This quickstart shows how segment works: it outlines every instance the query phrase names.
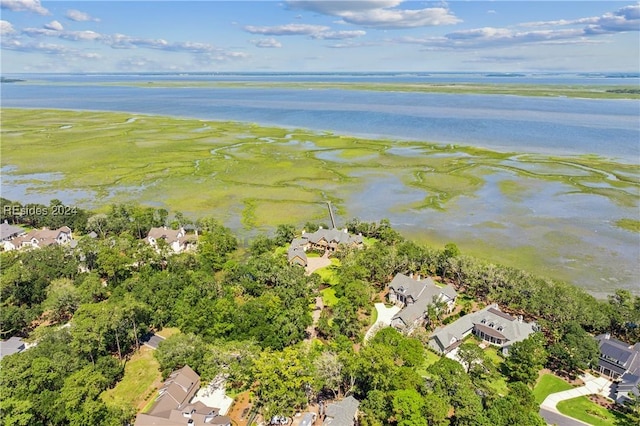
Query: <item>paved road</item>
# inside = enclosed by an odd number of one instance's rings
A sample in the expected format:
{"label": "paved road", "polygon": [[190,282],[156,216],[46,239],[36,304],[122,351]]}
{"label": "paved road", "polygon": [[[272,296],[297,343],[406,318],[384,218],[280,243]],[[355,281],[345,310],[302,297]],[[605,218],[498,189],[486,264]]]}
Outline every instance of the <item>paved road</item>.
{"label": "paved road", "polygon": [[543,418],[549,425],[564,426],[583,426],[588,424],[572,418],[568,417],[557,412],[545,409],[540,409],[539,413]]}
{"label": "paved road", "polygon": [[164,338],[156,334],[152,333],[145,336],[141,339],[141,341],[144,345],[152,348],[153,349],[157,349],[159,343],[164,340]]}
{"label": "paved road", "polygon": [[561,401],[587,395],[596,394],[602,395],[606,397],[610,397],[612,383],[603,377],[595,377],[587,373],[580,377],[585,382],[583,386],[560,392],[555,393],[548,395],[542,403],[540,409],[540,415],[550,424],[556,424],[559,426],[583,426],[588,424],[564,415],[557,410],[557,404]]}

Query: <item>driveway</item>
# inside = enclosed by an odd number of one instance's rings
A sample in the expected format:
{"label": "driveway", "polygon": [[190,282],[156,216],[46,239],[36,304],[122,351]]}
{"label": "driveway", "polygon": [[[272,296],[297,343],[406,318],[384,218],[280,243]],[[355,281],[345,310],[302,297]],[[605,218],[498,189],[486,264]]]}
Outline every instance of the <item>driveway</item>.
{"label": "driveway", "polygon": [[391,326],[391,320],[400,310],[399,306],[394,306],[387,308],[384,303],[377,303],[374,305],[377,311],[377,321],[370,327],[365,336],[364,340],[366,341],[370,339],[380,329],[386,326]]}
{"label": "driveway", "polygon": [[[585,385],[568,390],[551,394],[547,396],[540,406],[540,414],[549,424],[557,424],[560,426],[569,426],[586,425],[588,424],[561,414],[557,409],[557,404],[561,401],[588,395],[597,394],[610,398],[612,382],[603,377],[595,377],[586,373],[580,377],[583,381]],[[558,421],[559,418],[563,421]]]}
{"label": "driveway", "polygon": [[305,269],[306,275],[309,275],[318,269],[332,265],[331,264],[331,259],[325,256],[321,257],[308,257],[307,261],[307,265]]}
{"label": "driveway", "polygon": [[149,347],[153,349],[157,349],[159,343],[164,340],[164,338],[154,333],[149,333],[142,338],[141,341],[144,345]]}

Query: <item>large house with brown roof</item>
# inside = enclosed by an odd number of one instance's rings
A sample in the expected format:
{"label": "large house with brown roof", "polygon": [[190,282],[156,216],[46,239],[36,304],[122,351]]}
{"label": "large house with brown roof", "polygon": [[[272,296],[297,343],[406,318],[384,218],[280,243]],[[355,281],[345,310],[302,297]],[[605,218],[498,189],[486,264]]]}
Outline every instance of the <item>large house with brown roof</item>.
{"label": "large house with brown roof", "polygon": [[430,277],[421,280],[419,274],[416,278],[399,273],[398,272],[389,285],[389,291],[388,295],[389,301],[403,308],[391,319],[391,325],[396,328],[406,332],[410,332],[423,323],[426,317],[428,306],[438,302],[444,303],[446,312],[451,312],[455,305],[455,301],[457,297],[457,292],[449,285],[438,286]]}
{"label": "large house with brown roof", "polygon": [[4,250],[15,250],[31,248],[40,248],[56,244],[61,245],[69,244],[73,242],[72,233],[71,228],[64,226],[56,230],[52,230],[45,228],[38,230],[33,230],[28,233],[3,242],[3,246]]}
{"label": "large house with brown roof", "polygon": [[297,264],[303,266],[307,266],[307,257],[306,252],[309,250],[316,250],[324,252],[328,255],[337,251],[342,247],[363,248],[363,238],[361,234],[357,235],[350,234],[346,228],[341,230],[337,229],[327,229],[320,227],[317,231],[310,233],[303,231],[301,237],[293,239],[289,247],[288,253],[288,260],[290,264]]}
{"label": "large house with brown roof", "polygon": [[166,227],[158,227],[156,228],[151,228],[145,241],[153,247],[157,249],[159,240],[164,240],[167,244],[176,254],[193,248],[197,239],[197,235],[187,235],[185,229],[181,228],[177,230],[169,229]]}
{"label": "large house with brown roof", "polygon": [[200,377],[188,365],[171,373],[160,390],[151,409],[147,412],[137,416],[134,426],[204,426],[208,425],[231,426],[231,419],[226,416],[219,415],[219,409],[210,407],[199,401],[191,402],[194,396],[200,387]]}

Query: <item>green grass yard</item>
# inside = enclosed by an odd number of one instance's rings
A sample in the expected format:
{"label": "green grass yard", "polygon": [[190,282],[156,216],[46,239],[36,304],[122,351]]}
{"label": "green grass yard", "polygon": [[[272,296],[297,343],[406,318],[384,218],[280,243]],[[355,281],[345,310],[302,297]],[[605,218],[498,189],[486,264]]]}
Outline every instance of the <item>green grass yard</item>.
{"label": "green grass yard", "polygon": [[595,426],[615,426],[632,425],[631,421],[623,413],[608,410],[592,401],[586,396],[579,397],[562,401],[557,404],[557,409],[563,414]]}
{"label": "green grass yard", "polygon": [[560,378],[552,374],[545,374],[539,379],[534,388],[533,392],[535,399],[538,404],[542,403],[547,396],[551,394],[571,389],[572,386]]}
{"label": "green grass yard", "polygon": [[133,355],[130,360],[126,363],[124,376],[120,382],[118,382],[114,388],[104,391],[101,396],[105,403],[119,406],[126,405],[131,405],[137,409],[144,403],[149,400],[153,401],[157,385],[161,384],[161,375],[159,369],[159,364],[153,355],[153,350],[146,347],[142,347],[139,352]]}
{"label": "green grass yard", "polygon": [[332,288],[327,288],[323,290],[322,289],[321,293],[323,300],[324,305],[328,307],[331,307],[338,303],[338,299],[335,294],[335,290]]}

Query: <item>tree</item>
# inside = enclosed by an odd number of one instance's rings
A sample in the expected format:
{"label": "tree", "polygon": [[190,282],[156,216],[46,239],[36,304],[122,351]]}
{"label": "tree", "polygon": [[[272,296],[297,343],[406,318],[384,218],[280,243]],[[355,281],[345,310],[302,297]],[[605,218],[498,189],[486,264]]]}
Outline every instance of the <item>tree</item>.
{"label": "tree", "polygon": [[468,343],[465,343],[460,346],[457,355],[458,357],[466,368],[466,372],[469,373],[473,365],[477,363],[482,362],[484,358],[484,351],[476,344],[472,342]]}
{"label": "tree", "polygon": [[559,341],[549,347],[549,357],[553,368],[564,372],[570,376],[574,376],[579,372],[596,363],[598,358],[599,350],[597,341],[590,335],[576,322],[572,321],[564,325],[562,329],[562,336]]}
{"label": "tree", "polygon": [[448,419],[449,405],[446,400],[433,393],[429,393],[424,398],[424,415],[428,426],[449,426],[449,421]]}
{"label": "tree", "polygon": [[320,389],[328,389],[332,391],[334,395],[334,398],[337,398],[340,392],[340,388],[343,381],[342,374],[343,365],[338,356],[335,352],[324,351],[314,362],[315,375],[319,382]]}
{"label": "tree", "polygon": [[529,385],[534,384],[538,377],[538,372],[545,366],[547,359],[547,352],[544,346],[545,342],[542,333],[534,333],[524,340],[513,344],[509,351],[509,355],[504,364],[507,376],[512,382],[522,382]]}
{"label": "tree", "polygon": [[280,352],[265,351],[255,360],[254,367],[255,377],[257,388],[255,392],[261,406],[264,418],[269,419],[275,415],[291,416],[297,410],[309,403],[307,394],[313,379],[309,374],[310,370],[306,364],[305,354],[295,347],[288,347]]}
{"label": "tree", "polygon": [[640,424],[640,385],[638,385],[635,390],[630,391],[628,394],[628,399],[624,404],[628,409],[628,417],[630,417],[632,421],[635,421],[635,424]]}
{"label": "tree", "polygon": [[80,291],[74,285],[73,281],[67,278],[61,278],[52,281],[47,292],[47,298],[43,303],[43,307],[50,311],[49,318],[55,322],[60,322],[69,320],[73,314],[78,309],[81,299]]}
{"label": "tree", "polygon": [[199,238],[198,243],[198,256],[201,264],[206,271],[213,272],[221,270],[224,264],[228,260],[228,255],[237,248],[237,241],[229,229],[223,226],[213,219],[210,219],[201,221],[201,225],[205,231]]}
{"label": "tree", "polygon": [[423,413],[425,403],[421,395],[415,389],[406,389],[393,392],[392,409],[397,426],[426,426],[426,422]]}
{"label": "tree", "polygon": [[275,243],[279,246],[283,246],[289,244],[296,235],[296,231],[295,226],[288,224],[282,224],[278,225],[274,239]]}
{"label": "tree", "polygon": [[526,384],[520,382],[510,383],[510,391],[508,395],[493,401],[487,411],[487,415],[492,425],[499,426],[509,426],[513,425],[532,426],[543,426],[547,423],[542,419],[538,413],[538,405],[533,394]]}
{"label": "tree", "polygon": [[160,365],[160,370],[165,378],[173,371],[182,367],[188,365],[198,373],[202,371],[205,355],[208,350],[203,340],[198,336],[191,334],[180,334],[173,335],[159,343],[158,347],[154,354]]}

